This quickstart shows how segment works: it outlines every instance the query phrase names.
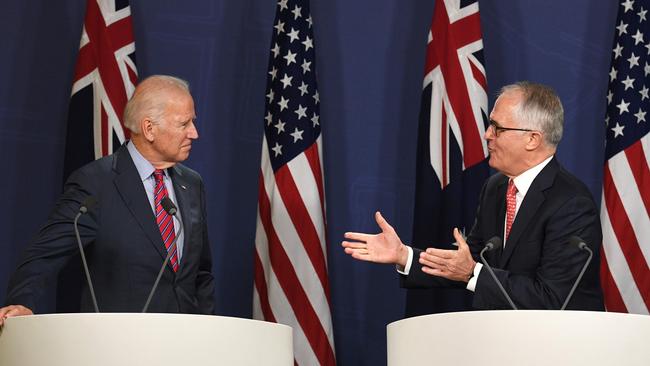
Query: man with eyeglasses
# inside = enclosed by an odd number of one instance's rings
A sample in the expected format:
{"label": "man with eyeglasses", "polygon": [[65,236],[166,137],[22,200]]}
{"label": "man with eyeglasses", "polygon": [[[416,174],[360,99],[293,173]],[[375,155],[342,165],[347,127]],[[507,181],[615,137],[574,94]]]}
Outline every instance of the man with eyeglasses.
{"label": "man with eyeglasses", "polygon": [[342,245],[347,253],[357,260],[396,264],[404,287],[424,287],[441,286],[464,287],[473,293],[473,307],[477,309],[510,309],[511,306],[480,262],[479,254],[488,240],[496,236],[503,239],[503,248],[486,253],[487,261],[491,264],[498,279],[518,309],[560,309],[568,295],[587,258],[576,246],[570,244],[570,237],[578,236],[593,250],[594,256],[566,309],[578,310],[604,310],[601,287],[599,281],[599,249],[602,238],[598,209],[587,187],[562,167],[554,156],[562,136],[564,113],[560,99],[552,89],[544,85],[527,82],[521,82],[503,87],[490,115],[490,124],[485,133],[489,154],[489,165],[499,172],[488,179],[481,192],[480,203],[472,230],[466,239],[456,228],[453,233],[458,245],[457,251],[428,248],[425,252],[403,244],[396,232],[378,211],[374,216],[382,232],[378,234],[346,233]]}

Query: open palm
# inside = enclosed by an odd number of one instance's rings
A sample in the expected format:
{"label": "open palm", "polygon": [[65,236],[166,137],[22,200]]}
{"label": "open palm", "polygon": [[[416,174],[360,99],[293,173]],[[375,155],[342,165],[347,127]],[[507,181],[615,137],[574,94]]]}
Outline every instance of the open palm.
{"label": "open palm", "polygon": [[342,244],[346,253],[359,260],[368,261],[378,263],[390,263],[405,266],[408,251],[393,228],[383,217],[380,212],[375,212],[375,219],[381,230],[381,233],[373,234],[350,232],[345,233],[344,237],[351,241],[343,241]]}

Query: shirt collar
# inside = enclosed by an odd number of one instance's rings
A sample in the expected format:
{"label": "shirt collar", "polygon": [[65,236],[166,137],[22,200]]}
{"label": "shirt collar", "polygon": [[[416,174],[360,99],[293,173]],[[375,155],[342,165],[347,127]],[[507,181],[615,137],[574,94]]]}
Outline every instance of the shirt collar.
{"label": "shirt collar", "polygon": [[543,169],[552,159],[554,155],[552,155],[537,165],[527,170],[518,176],[513,179],[514,184],[517,189],[517,192],[524,196],[525,196],[531,185],[534,180]]}
{"label": "shirt collar", "polygon": [[[142,155],[130,140],[127,144],[127,149],[134,163],[140,177],[143,182],[152,175],[155,170],[154,166],[147,160]],[[167,174],[165,169],[164,171],[165,175]]]}

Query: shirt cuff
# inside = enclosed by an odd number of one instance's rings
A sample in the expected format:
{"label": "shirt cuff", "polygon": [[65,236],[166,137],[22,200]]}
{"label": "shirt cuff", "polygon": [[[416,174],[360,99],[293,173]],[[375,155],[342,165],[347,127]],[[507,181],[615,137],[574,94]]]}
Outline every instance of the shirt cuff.
{"label": "shirt cuff", "polygon": [[410,246],[406,246],[406,247],[408,251],[408,255],[405,267],[402,268],[400,265],[396,265],[396,268],[397,272],[403,275],[407,275],[409,274],[412,263],[413,257],[413,250]]}
{"label": "shirt cuff", "polygon": [[466,289],[471,291],[474,292],[477,283],[478,277],[482,268],[483,264],[477,262],[474,268],[472,277],[468,282],[466,286]]}

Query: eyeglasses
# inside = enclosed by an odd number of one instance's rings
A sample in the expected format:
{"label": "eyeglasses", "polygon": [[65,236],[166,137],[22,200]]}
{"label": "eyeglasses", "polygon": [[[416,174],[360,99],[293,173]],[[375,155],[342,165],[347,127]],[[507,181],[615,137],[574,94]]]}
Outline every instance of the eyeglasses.
{"label": "eyeglasses", "polygon": [[495,121],[491,119],[489,121],[489,125],[488,129],[492,128],[494,133],[496,137],[498,137],[500,132],[505,131],[518,131],[531,132],[536,131],[531,129],[517,128],[512,128],[502,127]]}

